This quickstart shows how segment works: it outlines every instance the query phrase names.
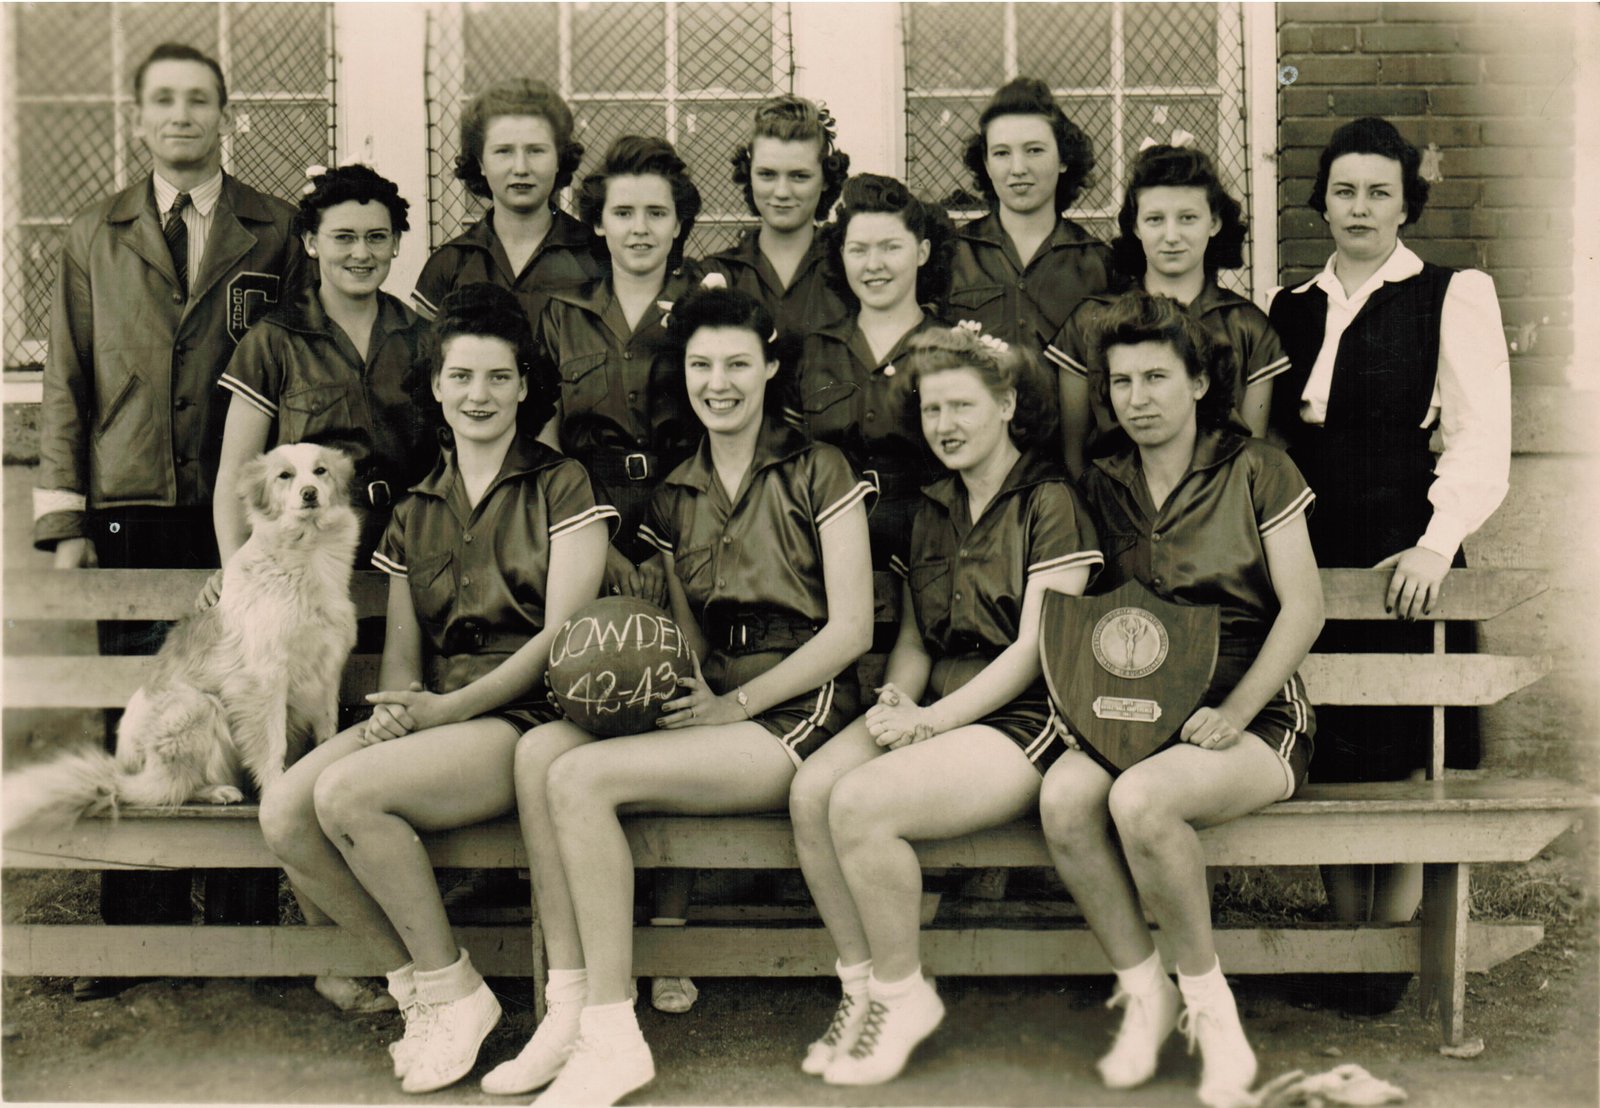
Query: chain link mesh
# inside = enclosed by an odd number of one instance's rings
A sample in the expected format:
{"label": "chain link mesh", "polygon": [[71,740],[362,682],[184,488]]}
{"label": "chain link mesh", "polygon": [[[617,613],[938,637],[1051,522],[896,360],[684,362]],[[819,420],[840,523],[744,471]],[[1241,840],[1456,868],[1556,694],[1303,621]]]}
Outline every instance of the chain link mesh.
{"label": "chain link mesh", "polygon": [[223,167],[248,184],[272,195],[298,197],[308,162],[331,162],[334,143],[331,6],[327,4],[217,3],[70,4],[7,4],[6,112],[4,278],[5,364],[11,368],[42,362],[48,335],[49,308],[66,224],[80,209],[150,172],[150,160],[129,122],[133,70],[153,47],[167,40],[191,45],[218,59],[228,80],[235,129],[223,142]]}
{"label": "chain link mesh", "polygon": [[792,45],[786,3],[683,3],[595,3],[441,4],[430,10],[427,66],[428,134],[430,161],[430,246],[437,247],[482,215],[483,205],[452,176],[459,149],[459,113],[472,96],[497,80],[523,75],[548,81],[566,99],[575,114],[576,136],[587,149],[577,177],[595,169],[614,138],[629,133],[664,135],[675,144],[703,194],[704,206],[686,251],[692,256],[706,255],[732,243],[740,227],[753,224],[739,189],[731,183],[729,156],[745,135],[753,103],[793,88]]}
{"label": "chain link mesh", "polygon": [[[1250,213],[1244,86],[1243,14],[1239,4],[1039,4],[1009,3],[908,3],[901,5],[905,38],[907,181],[917,194],[941,199],[954,215],[976,215],[986,207],[963,165],[963,153],[985,103],[997,87],[1020,74],[1037,77],[1050,85],[1063,109],[1092,139],[1097,159],[1093,186],[1084,190],[1069,215],[1102,239],[1114,236],[1123,183],[1145,137],[1166,142],[1176,129],[1191,132],[1198,147],[1212,154],[1225,183]],[[1249,293],[1250,274],[1224,274],[1224,283]]]}

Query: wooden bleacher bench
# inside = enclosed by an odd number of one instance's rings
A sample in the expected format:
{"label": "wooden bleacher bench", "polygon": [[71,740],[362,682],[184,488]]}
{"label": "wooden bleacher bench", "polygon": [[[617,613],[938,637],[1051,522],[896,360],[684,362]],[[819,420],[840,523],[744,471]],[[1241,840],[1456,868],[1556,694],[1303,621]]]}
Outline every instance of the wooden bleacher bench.
{"label": "wooden bleacher bench", "polygon": [[[1469,920],[1469,874],[1475,862],[1527,862],[1586,814],[1594,798],[1564,781],[1452,779],[1442,769],[1443,706],[1492,704],[1539,679],[1551,666],[1548,657],[1446,655],[1439,621],[1431,655],[1312,655],[1301,670],[1316,704],[1433,705],[1435,736],[1432,781],[1310,786],[1292,799],[1201,835],[1210,866],[1299,866],[1345,863],[1421,863],[1426,877],[1422,920],[1411,924],[1225,928],[1216,933],[1222,959],[1232,973],[1420,972],[1423,1012],[1436,1007],[1445,1040],[1462,1040],[1466,971],[1484,971],[1540,942],[1544,930],[1537,924],[1478,924]],[[5,926],[3,972],[26,975],[290,976],[330,973],[372,975],[387,969],[335,927],[31,925]],[[3,843],[7,868],[98,870],[117,868],[275,868],[257,828],[254,807],[188,806],[168,811],[125,809],[120,818],[86,820],[68,834],[16,837]],[[634,969],[641,975],[802,976],[831,974],[835,951],[814,919],[758,924],[736,919],[677,928],[637,928]],[[3,599],[7,620],[172,619],[187,611],[207,574],[188,571],[43,571],[6,572]],[[1080,924],[1022,919],[927,929],[923,941],[924,964],[940,975],[1100,974],[1110,972],[1092,937]],[[632,817],[625,824],[638,867],[767,870],[798,868],[788,820],[774,817]],[[90,709],[123,705],[149,662],[140,658],[9,656],[3,660],[6,707]],[[925,866],[955,868],[1050,866],[1036,820],[917,848]],[[1538,572],[1458,569],[1448,577],[1436,619],[1487,620],[1544,591]],[[514,817],[425,838],[435,866],[489,869],[526,867]],[[487,975],[544,977],[538,921],[529,926],[460,927],[460,940]],[[1382,619],[1387,572],[1325,569],[1322,574],[1329,619]],[[378,659],[358,655],[347,670],[342,697],[353,705],[373,687]],[[362,616],[382,616],[386,579],[364,572],[354,586]]]}

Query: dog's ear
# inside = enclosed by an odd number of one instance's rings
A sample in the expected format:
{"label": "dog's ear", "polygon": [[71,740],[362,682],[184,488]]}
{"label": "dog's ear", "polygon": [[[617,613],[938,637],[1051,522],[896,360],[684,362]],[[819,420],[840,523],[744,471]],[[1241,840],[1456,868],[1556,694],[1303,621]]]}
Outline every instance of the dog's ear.
{"label": "dog's ear", "polygon": [[272,519],[278,514],[276,501],[271,492],[272,478],[281,462],[270,452],[251,459],[242,469],[235,491],[244,502],[251,515]]}
{"label": "dog's ear", "polygon": [[322,446],[323,460],[333,475],[341,500],[347,500],[351,482],[354,476],[354,462],[344,450],[330,446]]}

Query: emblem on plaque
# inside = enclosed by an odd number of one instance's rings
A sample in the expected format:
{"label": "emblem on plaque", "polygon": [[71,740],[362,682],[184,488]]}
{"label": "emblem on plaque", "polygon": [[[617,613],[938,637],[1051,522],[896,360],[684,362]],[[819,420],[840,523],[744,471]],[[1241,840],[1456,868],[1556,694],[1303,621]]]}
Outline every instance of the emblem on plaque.
{"label": "emblem on plaque", "polygon": [[1049,592],[1045,599],[1040,642],[1042,667],[1055,707],[1086,752],[1115,772],[1125,769],[1165,746],[1199,705],[1211,679],[1217,656],[1220,619],[1217,607],[1180,605],[1159,598],[1137,581],[1128,581],[1109,593],[1087,598]]}

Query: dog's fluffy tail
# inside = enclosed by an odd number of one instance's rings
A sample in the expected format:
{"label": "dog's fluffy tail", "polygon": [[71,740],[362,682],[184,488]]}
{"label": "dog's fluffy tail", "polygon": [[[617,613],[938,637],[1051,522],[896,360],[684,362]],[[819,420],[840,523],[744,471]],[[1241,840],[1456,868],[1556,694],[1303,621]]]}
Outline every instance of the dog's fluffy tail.
{"label": "dog's fluffy tail", "polygon": [[[166,807],[184,804],[204,782],[203,771],[183,757],[165,758],[187,730],[226,727],[218,701],[203,694],[172,697],[153,710],[141,689],[130,703],[119,733],[119,758],[94,748],[84,748],[6,775],[4,783],[3,829],[7,833],[29,830],[65,830],[84,817],[115,813],[121,805]],[[140,742],[130,742],[130,726],[140,729]]]}

